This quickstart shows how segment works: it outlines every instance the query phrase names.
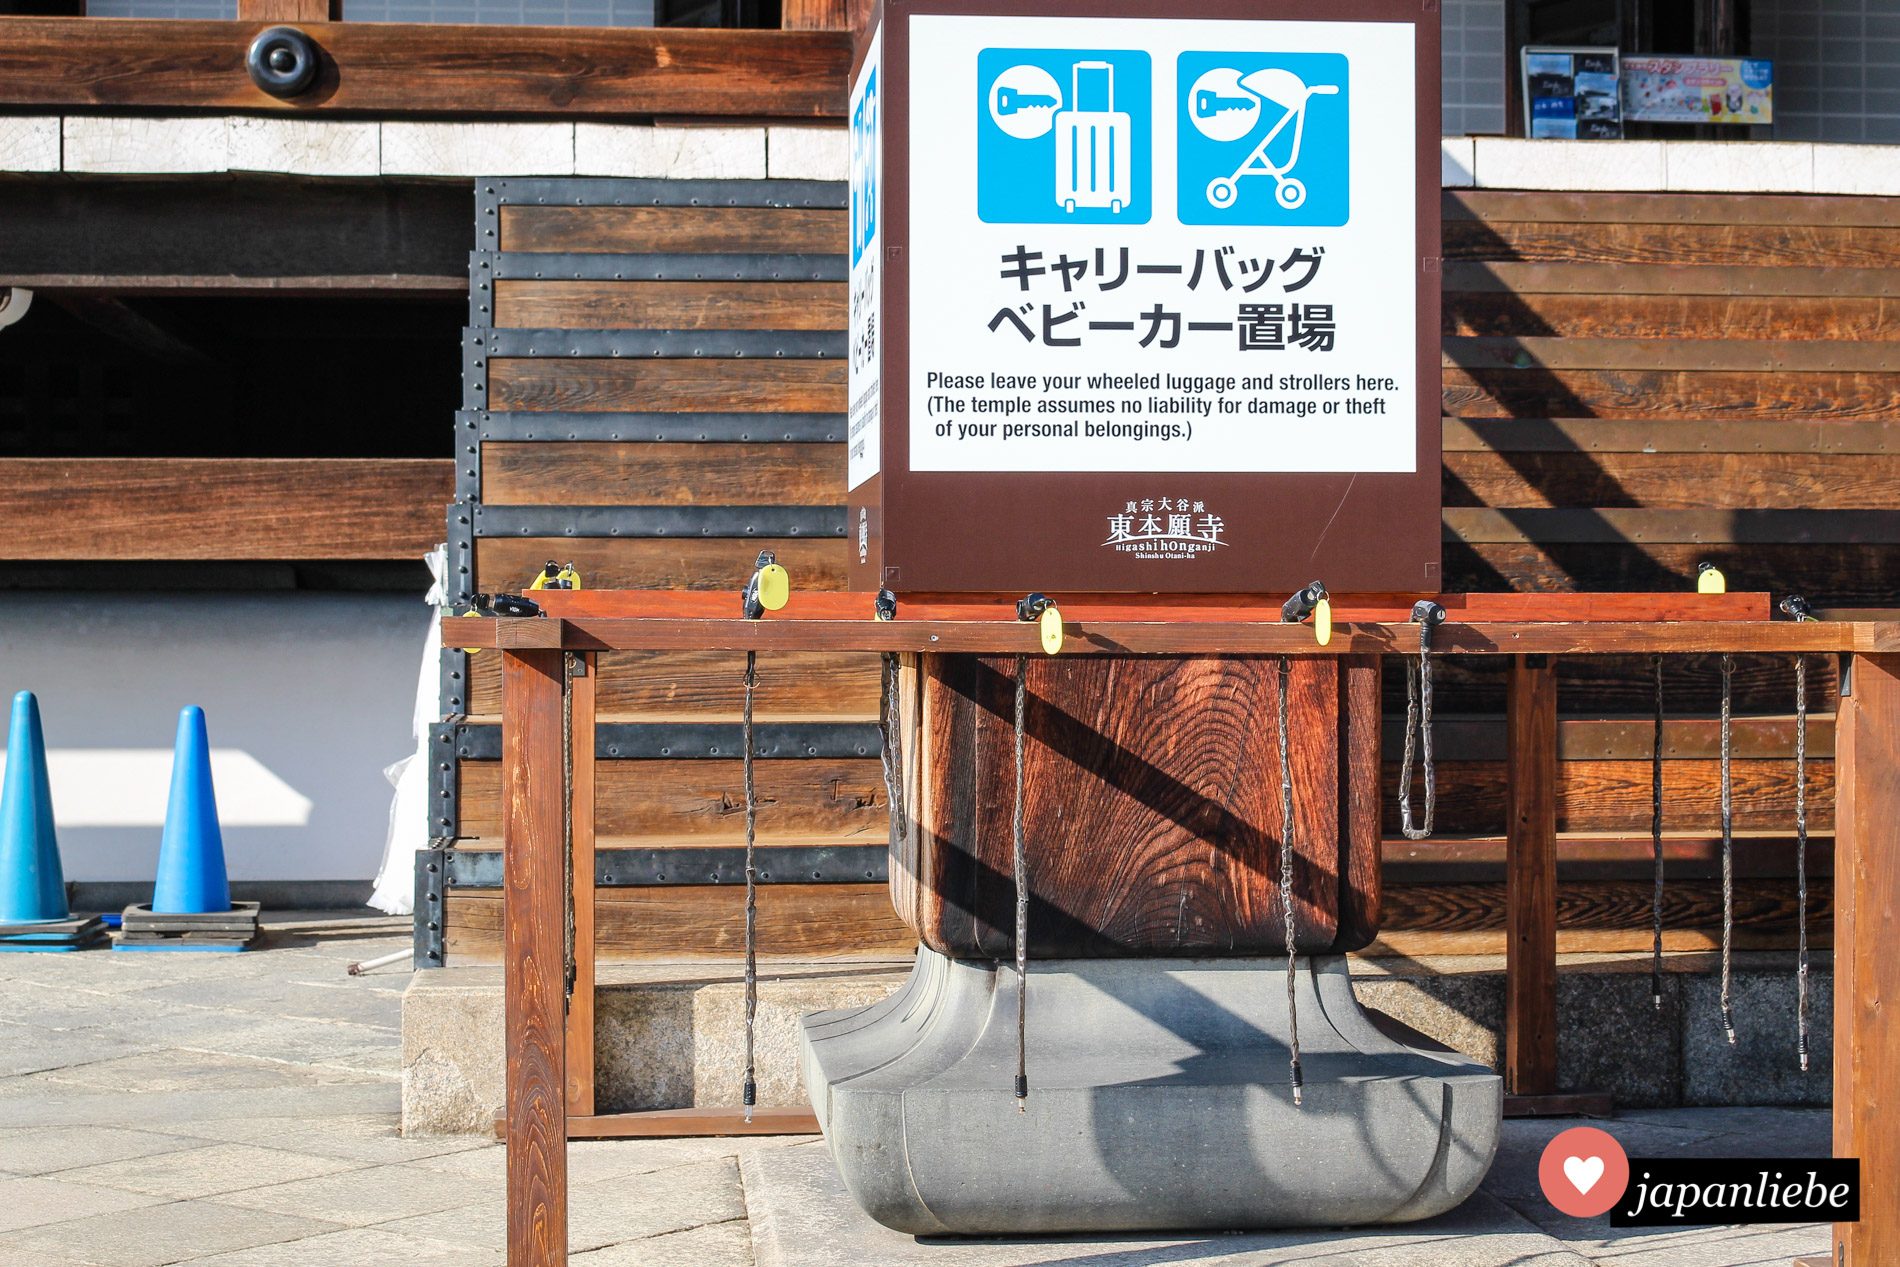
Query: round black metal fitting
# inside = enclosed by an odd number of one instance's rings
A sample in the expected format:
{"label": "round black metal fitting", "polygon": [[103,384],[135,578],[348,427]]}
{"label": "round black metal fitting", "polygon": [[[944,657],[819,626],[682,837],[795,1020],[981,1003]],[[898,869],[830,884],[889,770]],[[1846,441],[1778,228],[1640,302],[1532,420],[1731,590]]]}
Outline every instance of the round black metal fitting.
{"label": "round black metal fitting", "polygon": [[293,27],[280,26],[266,29],[253,40],[246,54],[246,69],[253,83],[264,92],[280,98],[294,97],[306,91],[315,83],[319,69],[318,47],[305,33]]}

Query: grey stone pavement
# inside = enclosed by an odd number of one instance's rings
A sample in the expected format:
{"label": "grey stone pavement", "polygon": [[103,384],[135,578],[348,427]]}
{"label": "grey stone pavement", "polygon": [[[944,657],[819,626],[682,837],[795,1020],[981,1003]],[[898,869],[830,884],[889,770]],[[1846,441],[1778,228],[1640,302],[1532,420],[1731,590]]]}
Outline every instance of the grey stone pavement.
{"label": "grey stone pavement", "polygon": [[[409,973],[388,969],[351,979],[344,966],[406,945],[406,921],[269,915],[262,948],[242,954],[0,954],[0,1265],[146,1267],[177,1263],[285,1267],[450,1263],[475,1267],[503,1262],[503,1150],[478,1137],[401,1138],[397,1132],[400,997]],[[1557,1214],[1536,1192],[1536,1161],[1544,1142],[1574,1121],[1507,1122],[1505,1147],[1480,1193],[1454,1213],[1405,1228],[1217,1236],[921,1241],[873,1225],[843,1195],[820,1140],[610,1141],[571,1145],[571,1242],[577,1267],[814,1267],[941,1263],[969,1267],[1325,1264],[1329,1267],[1588,1267],[1743,1267],[1827,1252],[1826,1228],[1725,1228],[1627,1232]],[[1816,1110],[1713,1109],[1632,1111],[1605,1125],[1633,1155],[1790,1156],[1827,1154],[1828,1115]]]}

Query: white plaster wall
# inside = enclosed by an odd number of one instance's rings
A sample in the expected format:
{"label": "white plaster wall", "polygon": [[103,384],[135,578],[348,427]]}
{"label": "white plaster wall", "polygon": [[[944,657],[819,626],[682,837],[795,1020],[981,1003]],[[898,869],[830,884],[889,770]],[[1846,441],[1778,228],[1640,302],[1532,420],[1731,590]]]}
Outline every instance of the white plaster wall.
{"label": "white plaster wall", "polygon": [[[195,703],[205,708],[212,749],[241,751],[309,804],[306,822],[224,827],[227,867],[233,880],[367,880],[375,875],[383,853],[391,791],[381,769],[412,751],[411,729],[418,670],[431,611],[416,594],[14,594],[0,604],[0,691],[34,690],[39,699],[48,748],[85,754],[72,768],[111,771],[116,761],[100,751],[171,749],[181,706]],[[63,867],[68,881],[149,881],[155,876],[160,826],[63,826],[59,830]],[[71,779],[55,789],[56,813],[65,818],[154,817],[137,811],[138,790],[95,782],[75,790]],[[242,815],[255,821],[303,817],[263,806]],[[252,803],[274,801],[267,780]],[[297,803],[279,792],[280,809]]]}

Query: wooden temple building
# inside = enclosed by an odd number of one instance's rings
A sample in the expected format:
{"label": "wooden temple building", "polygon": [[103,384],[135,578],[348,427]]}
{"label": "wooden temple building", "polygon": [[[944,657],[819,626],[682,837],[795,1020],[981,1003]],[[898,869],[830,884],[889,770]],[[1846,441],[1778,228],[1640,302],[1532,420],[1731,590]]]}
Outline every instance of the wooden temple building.
{"label": "wooden temple building", "polygon": [[[9,590],[203,597],[207,616],[255,591],[420,596],[423,552],[445,542],[444,602],[459,614],[478,593],[525,592],[548,561],[572,565],[587,590],[680,591],[704,596],[704,617],[732,615],[760,549],[772,549],[800,598],[844,592],[855,538],[846,517],[846,91],[859,6],[839,0],[476,4],[299,0],[0,0],[0,580]],[[1705,563],[1728,577],[1719,620],[1765,622],[1791,593],[1825,621],[1886,621],[1900,606],[1900,120],[1881,103],[1900,72],[1900,4],[1868,0],[1845,36],[1795,0],[1597,4],[1568,28],[1525,0],[1444,0],[1446,134],[1442,154],[1442,572],[1450,623],[1679,620]],[[1398,829],[1404,666],[1365,647],[1323,688],[1352,703],[1380,779],[1355,806],[1360,895],[1377,895],[1376,937],[1343,939],[1361,956],[1509,955],[1513,969],[1497,1060],[1527,1112],[1563,1091],[1558,1074],[1558,956],[1652,949],[1652,651],[1462,655],[1453,644],[1436,663],[1436,834],[1411,841]],[[742,952],[741,649],[632,647],[589,651],[589,803],[575,807],[591,965],[730,962]],[[1734,948],[1794,955],[1798,938],[1794,814],[1805,800],[1808,933],[1823,994],[1834,933],[1840,647],[1810,657],[1805,797],[1795,783],[1794,671],[1789,650],[1684,646],[1664,664],[1665,952],[1709,952],[1722,944],[1720,708],[1733,710]],[[767,959],[892,961],[912,954],[919,934],[892,900],[878,652],[800,647],[758,655],[758,843],[776,870],[758,892],[758,943]],[[416,860],[417,964],[449,968],[503,960],[504,651],[491,632],[442,649],[428,759],[428,849]],[[1778,59],[1775,128],[1635,128],[1621,141],[1522,140],[1518,54],[1535,41]],[[246,61],[263,32],[293,27],[314,69],[288,96]],[[381,822],[354,854],[283,871],[284,879],[366,880]],[[259,672],[261,711],[293,658],[283,651]],[[404,690],[413,655],[407,631],[392,640]]]}

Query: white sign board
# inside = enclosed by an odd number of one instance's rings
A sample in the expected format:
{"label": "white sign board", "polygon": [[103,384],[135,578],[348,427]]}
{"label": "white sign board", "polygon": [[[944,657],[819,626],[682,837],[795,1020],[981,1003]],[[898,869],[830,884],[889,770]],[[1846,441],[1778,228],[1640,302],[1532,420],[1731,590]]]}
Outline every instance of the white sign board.
{"label": "white sign board", "polygon": [[[909,41],[909,468],[918,471],[1039,472],[1413,472],[1418,452],[1414,27],[1407,23],[915,15]],[[854,263],[851,483],[862,478],[857,444],[859,307]]]}

